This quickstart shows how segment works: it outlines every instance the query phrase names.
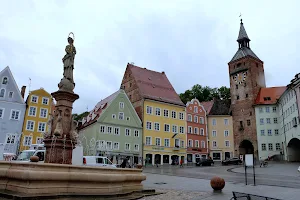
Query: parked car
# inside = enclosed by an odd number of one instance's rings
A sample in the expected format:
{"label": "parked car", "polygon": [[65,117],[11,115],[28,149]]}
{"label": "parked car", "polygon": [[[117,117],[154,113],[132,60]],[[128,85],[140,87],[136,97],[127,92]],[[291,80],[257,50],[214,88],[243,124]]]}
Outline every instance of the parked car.
{"label": "parked car", "polygon": [[212,159],[208,159],[202,158],[196,163],[196,166],[210,166],[214,165],[214,161]]}
{"label": "parked car", "polygon": [[234,165],[242,164],[243,163],[241,159],[237,157],[233,157],[233,158],[226,159],[221,162],[223,164],[221,165],[225,165],[236,164]]}
{"label": "parked car", "polygon": [[92,166],[106,167],[117,168],[117,166],[110,161],[107,157],[99,156],[83,156],[83,165]]}

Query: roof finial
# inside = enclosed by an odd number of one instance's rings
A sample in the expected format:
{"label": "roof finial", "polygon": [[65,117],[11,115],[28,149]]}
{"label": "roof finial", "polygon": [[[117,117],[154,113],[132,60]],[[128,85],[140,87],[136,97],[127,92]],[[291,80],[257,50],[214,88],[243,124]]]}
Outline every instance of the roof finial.
{"label": "roof finial", "polygon": [[241,24],[243,24],[242,19],[242,15],[241,12],[239,16],[240,18]]}

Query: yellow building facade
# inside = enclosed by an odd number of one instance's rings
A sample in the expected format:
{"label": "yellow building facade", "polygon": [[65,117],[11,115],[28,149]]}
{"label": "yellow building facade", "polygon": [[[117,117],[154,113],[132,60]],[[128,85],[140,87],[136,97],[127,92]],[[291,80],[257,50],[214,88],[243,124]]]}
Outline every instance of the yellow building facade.
{"label": "yellow building facade", "polygon": [[211,158],[215,161],[220,161],[234,156],[234,148],[233,131],[232,116],[228,115],[212,115],[208,116],[208,130],[210,153]]}
{"label": "yellow building facade", "polygon": [[51,113],[52,105],[52,96],[42,88],[37,90],[31,91],[28,96],[26,102],[27,105],[24,119],[22,135],[19,151],[21,151],[29,149],[30,145],[35,144],[39,144],[43,143],[43,133],[48,130],[48,125],[47,123],[49,119],[49,114]]}
{"label": "yellow building facade", "polygon": [[174,105],[152,100],[145,99],[143,106],[143,155],[145,164],[175,164],[182,160],[186,163],[186,122],[185,118],[186,114],[185,107],[181,106]]}

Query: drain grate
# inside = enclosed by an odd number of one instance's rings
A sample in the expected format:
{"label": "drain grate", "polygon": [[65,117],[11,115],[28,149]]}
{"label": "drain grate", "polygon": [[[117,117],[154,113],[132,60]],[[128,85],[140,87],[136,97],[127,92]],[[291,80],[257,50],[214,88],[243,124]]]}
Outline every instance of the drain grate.
{"label": "drain grate", "polygon": [[153,183],[156,184],[161,185],[166,184],[168,183],[162,182],[156,182],[158,183]]}

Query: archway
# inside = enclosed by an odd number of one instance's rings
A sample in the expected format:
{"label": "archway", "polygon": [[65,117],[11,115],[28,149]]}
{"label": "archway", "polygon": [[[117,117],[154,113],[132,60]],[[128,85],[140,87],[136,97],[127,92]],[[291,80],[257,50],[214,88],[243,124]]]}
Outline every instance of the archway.
{"label": "archway", "polygon": [[297,138],[292,138],[289,142],[287,146],[287,160],[293,162],[300,162],[300,140]]}
{"label": "archway", "polygon": [[152,164],[152,154],[146,154],[145,165],[150,164]]}
{"label": "archway", "polygon": [[240,155],[241,154],[243,155],[248,154],[254,154],[254,147],[252,143],[253,142],[251,142],[248,140],[244,140],[240,143],[239,148]]}
{"label": "archway", "polygon": [[155,161],[154,159],[155,163],[156,164],[162,164],[161,161],[161,155],[159,154],[155,154]]}

